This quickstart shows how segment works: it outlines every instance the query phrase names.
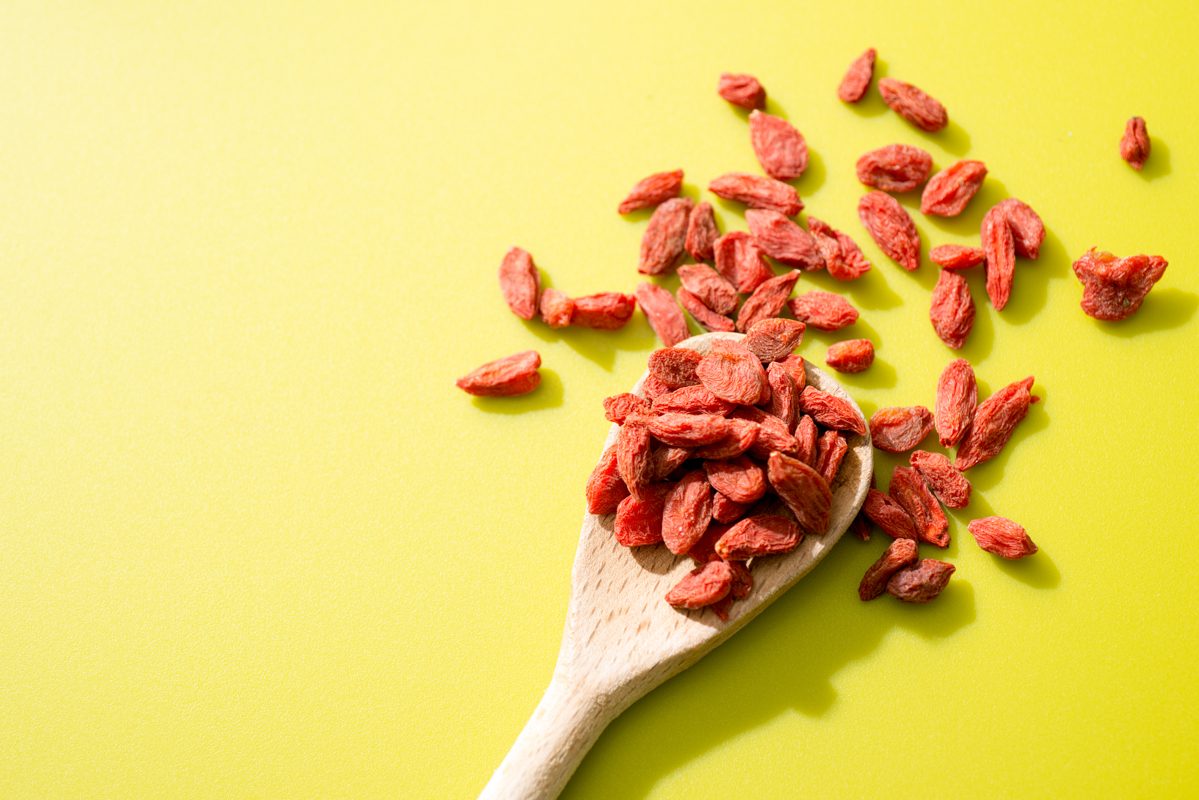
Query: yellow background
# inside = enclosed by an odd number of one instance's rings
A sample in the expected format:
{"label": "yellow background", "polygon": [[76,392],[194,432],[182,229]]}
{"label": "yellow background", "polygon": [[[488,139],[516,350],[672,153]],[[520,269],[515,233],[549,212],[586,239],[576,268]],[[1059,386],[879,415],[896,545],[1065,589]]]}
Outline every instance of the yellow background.
{"label": "yellow background", "polygon": [[[566,791],[566,797],[1176,796],[1199,780],[1196,598],[1197,301],[1195,203],[1199,197],[1193,47],[1199,28],[1191,3],[593,3],[9,3],[0,36],[0,793],[3,797],[473,797],[532,711],[553,666],[567,599],[584,482],[606,429],[599,400],[632,385],[655,342],[640,314],[619,334],[524,325],[500,301],[494,271],[509,245],[528,247],[552,284],[573,294],[632,289],[644,214],[623,220],[613,210],[631,183],[652,171],[684,167],[691,196],[724,170],[756,170],[743,116],[714,94],[720,71],[752,71],[812,147],[812,167],[797,185],[811,212],[857,237],[876,269],[845,291],[864,313],[856,329],[878,344],[878,363],[845,383],[865,408],[932,402],[936,376],[950,356],[926,321],[934,265],[909,276],[883,257],[856,220],[853,162],[863,151],[898,140],[930,149],[939,168],[967,155],[989,164],[986,188],[959,220],[915,219],[926,243],[973,242],[985,207],[1009,194],[1030,202],[1050,228],[1040,261],[1019,263],[1011,306],[994,314],[972,274],[979,321],[965,351],[988,390],[1034,373],[1041,398],[1002,457],[974,471],[975,503],[953,516],[953,588],[928,608],[856,600],[856,581],[886,542],[844,540],[818,570],[722,648],[629,710],[607,730]],[[1116,325],[1085,318],[1069,263],[1089,247],[1164,254],[1172,264],[1137,317]],[[881,73],[913,81],[946,103],[953,123],[937,136],[913,130],[872,97],[857,109],[839,104],[834,91],[848,62],[870,44],[880,49]],[[544,356],[544,388],[524,400],[474,401],[452,381],[483,361],[533,346]],[[1027,563],[1002,564],[973,545],[964,522],[992,511],[1022,521],[1043,550]],[[1121,162],[1116,145],[1131,114],[1147,118],[1154,152],[1143,175]],[[814,334],[801,351],[817,362],[840,335]],[[722,229],[743,227],[738,207],[716,203]]]}

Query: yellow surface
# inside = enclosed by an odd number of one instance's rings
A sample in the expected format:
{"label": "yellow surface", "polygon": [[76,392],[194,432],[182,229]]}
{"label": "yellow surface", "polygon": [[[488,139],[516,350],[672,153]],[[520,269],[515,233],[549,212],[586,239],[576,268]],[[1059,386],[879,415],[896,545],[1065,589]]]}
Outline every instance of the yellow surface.
{"label": "yellow surface", "polygon": [[[804,130],[814,159],[798,186],[812,212],[857,237],[876,269],[848,292],[880,357],[871,372],[844,381],[865,408],[932,402],[936,377],[950,355],[930,331],[926,314],[935,266],[909,276],[883,258],[856,220],[853,162],[862,151],[898,140],[929,148],[940,167],[963,155],[986,160],[992,176],[962,219],[916,221],[926,242],[971,242],[985,206],[1011,193],[1039,210],[1051,230],[1039,262],[1019,264],[1011,306],[998,316],[971,275],[980,317],[965,353],[989,390],[1032,373],[1041,398],[1002,457],[972,472],[977,499],[953,520],[954,587],[929,608],[856,600],[856,581],[885,543],[845,540],[813,575],[720,650],[631,709],[605,733],[568,788],[566,797],[1176,796],[1199,781],[1195,566],[1197,433],[1195,205],[1199,192],[1192,49],[1199,27],[1190,3],[901,3],[593,3],[89,3],[10,3],[0,35],[0,532],[0,797],[470,797],[480,789],[530,713],[552,669],[564,616],[584,481],[606,428],[599,400],[632,384],[654,342],[641,315],[617,335],[521,323],[501,303],[493,275],[507,246],[525,245],[555,285],[573,294],[632,288],[644,215],[622,220],[613,209],[636,178],[683,166],[692,196],[719,172],[756,169],[743,116],[714,95],[721,70],[752,70],[769,89],[772,107]],[[1136,319],[1112,326],[1082,316],[1070,262],[1089,246],[1164,254],[1172,264]],[[925,136],[871,100],[849,109],[834,98],[843,69],[868,44],[880,49],[883,73],[917,82],[948,105],[951,128]],[[527,400],[472,402],[452,381],[483,361],[533,346],[544,355],[546,385]],[[964,522],[993,511],[1023,522],[1043,551],[1027,563],[1002,564],[973,545]],[[1154,152],[1143,175],[1119,160],[1116,143],[1130,114],[1147,118]],[[816,334],[802,348],[818,364],[834,335]],[[736,206],[716,203],[723,230],[744,226]]]}

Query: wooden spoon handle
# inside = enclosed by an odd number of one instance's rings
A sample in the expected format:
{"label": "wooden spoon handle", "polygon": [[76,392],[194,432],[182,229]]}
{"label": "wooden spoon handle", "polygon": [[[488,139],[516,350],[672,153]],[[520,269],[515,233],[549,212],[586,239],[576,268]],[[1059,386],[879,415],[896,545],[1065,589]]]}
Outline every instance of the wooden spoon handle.
{"label": "wooden spoon handle", "polygon": [[615,714],[590,691],[571,685],[555,676],[536,709],[505,758],[479,796],[479,800],[553,800],[558,796],[585,755]]}

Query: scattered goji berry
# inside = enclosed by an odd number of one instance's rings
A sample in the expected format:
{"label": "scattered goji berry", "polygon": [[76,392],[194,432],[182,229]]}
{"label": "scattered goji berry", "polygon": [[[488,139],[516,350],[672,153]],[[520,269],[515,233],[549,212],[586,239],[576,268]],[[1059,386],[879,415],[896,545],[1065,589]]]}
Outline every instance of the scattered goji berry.
{"label": "scattered goji berry", "polygon": [[863,97],[868,89],[872,79],[876,53],[875,48],[870,48],[851,63],[838,89],[838,96],[840,100],[850,103],[856,103]]}
{"label": "scattered goji berry", "polygon": [[917,540],[919,536],[915,521],[902,506],[889,496],[871,487],[868,491],[861,511],[885,533],[892,538]]}
{"label": "scattered goji berry", "polygon": [[764,364],[782,359],[790,355],[801,341],[805,328],[804,322],[771,316],[753,323],[746,331],[742,344],[761,359]]}
{"label": "scattered goji berry", "polygon": [[821,251],[827,272],[836,280],[844,281],[855,280],[870,270],[870,264],[854,240],[846,234],[833,228],[822,221],[809,215],[807,220],[810,232]]}
{"label": "scattered goji berry", "polygon": [[920,239],[912,219],[893,197],[883,192],[873,191],[860,198],[858,209],[860,219],[880,249],[890,258],[908,271],[915,271],[920,265]]}
{"label": "scattered goji berry", "polygon": [[668,386],[675,388],[694,385],[699,383],[695,370],[702,356],[699,352],[685,348],[670,347],[659,349],[651,353],[648,360],[648,371]]}
{"label": "scattered goji berry", "polygon": [[623,425],[626,418],[631,414],[651,414],[651,405],[643,398],[630,393],[623,393],[603,399],[603,404],[605,411],[605,417],[608,421]]}
{"label": "scattered goji berry", "polygon": [[933,429],[933,416],[929,410],[921,405],[909,407],[889,407],[880,409],[872,415],[869,424],[873,446],[886,452],[901,453],[915,448]]}
{"label": "scattered goji berry", "polygon": [[935,496],[948,508],[964,508],[969,502],[972,488],[970,483],[960,471],[956,469],[945,455],[918,450],[910,454],[909,463],[916,469]]}
{"label": "scattered goji berry", "polygon": [[590,475],[586,485],[585,494],[589,513],[600,515],[610,514],[616,511],[620,501],[629,495],[628,489],[621,477],[617,465],[617,448],[614,444],[606,449]]}
{"label": "scattered goji berry", "polygon": [[981,187],[987,174],[986,163],[975,160],[960,160],[932,177],[923,191],[921,201],[921,210],[923,214],[950,217],[959,215],[965,208]]}
{"label": "scattered goji berry", "polygon": [[1023,527],[1012,521],[997,515],[974,520],[968,523],[968,528],[981,549],[1008,559],[1019,559],[1036,553],[1038,549]]}
{"label": "scattered goji berry", "polygon": [[803,539],[803,534],[795,522],[782,516],[774,515],[755,515],[741,520],[726,531],[715,544],[716,553],[726,561],[744,560],[749,558],[786,553],[795,549]]}
{"label": "scattered goji berry", "polygon": [[629,321],[636,307],[634,296],[615,292],[603,292],[574,299],[574,309],[572,324],[584,327],[607,330],[613,330],[621,328]]}
{"label": "scattered goji berry", "polygon": [[671,347],[690,337],[690,332],[682,311],[669,291],[661,287],[648,283],[641,283],[636,290],[636,298],[650,324],[660,339],[666,346]]}
{"label": "scattered goji berry", "polygon": [[981,229],[981,238],[985,259],[986,291],[993,307],[998,311],[1005,307],[1010,297],[1015,267],[1015,249],[1013,233],[1008,223],[1006,214],[997,206],[989,210],[983,218]]}
{"label": "scattered goji berry", "polygon": [[681,286],[676,293],[676,297],[680,305],[704,328],[709,331],[731,332],[735,330],[735,322],[728,317],[718,313],[706,305],[701,298]]}
{"label": "scattered goji berry", "polygon": [[678,267],[678,273],[682,287],[696,296],[711,310],[722,315],[728,315],[734,312],[737,306],[737,288],[713,268],[703,264],[689,264]]}
{"label": "scattered goji berry", "polygon": [[731,103],[747,109],[764,108],[766,100],[766,92],[759,81],[752,75],[742,74],[723,73],[720,77],[718,87],[718,93],[722,98]]}
{"label": "scattered goji berry", "polygon": [[933,327],[939,338],[950,348],[959,349],[963,346],[973,327],[975,316],[975,307],[966,279],[954,271],[942,270],[931,295],[930,318]]}
{"label": "scattered goji berry", "polygon": [[751,292],[774,275],[767,262],[761,248],[749,233],[744,231],[732,231],[719,238],[714,247],[715,254],[714,259],[716,271],[728,281],[734,285],[739,292]]}
{"label": "scattered goji berry", "polygon": [[735,502],[746,504],[755,502],[763,497],[766,491],[766,478],[763,468],[745,456],[725,460],[708,460],[704,462],[704,468],[709,482],[716,491]]}
{"label": "scattered goji berry", "polygon": [[668,549],[677,555],[686,554],[705,532],[711,520],[711,487],[704,469],[696,469],[686,473],[669,491],[666,497],[662,520],[662,538]]}
{"label": "scattered goji berry", "polygon": [[540,302],[540,313],[546,324],[553,328],[560,328],[570,326],[574,320],[575,310],[575,301],[559,290],[552,288],[547,288],[542,292]]}
{"label": "scattered goji berry", "polygon": [[798,409],[798,395],[789,371],[784,367],[776,363],[770,363],[767,369],[767,380],[771,390],[771,397],[765,409],[767,413],[781,420],[788,430],[792,429],[795,423]]}
{"label": "scattered goji berry", "polygon": [[642,238],[638,271],[648,275],[657,275],[669,271],[683,255],[688,222],[693,203],[687,198],[677,197],[665,201],[655,209]]}
{"label": "scattered goji berry", "polygon": [[816,423],[812,416],[805,414],[797,421],[794,432],[794,437],[797,443],[796,458],[813,467],[817,465],[819,433]]}
{"label": "scattered goji berry", "polygon": [[868,339],[860,338],[838,342],[829,346],[826,357],[826,364],[836,370],[843,373],[854,373],[863,372],[871,366],[875,355],[873,343]]}
{"label": "scattered goji berry", "polygon": [[827,431],[818,439],[816,463],[814,466],[831,488],[837,476],[844,458],[848,451],[848,445],[844,437],[835,431]]}
{"label": "scattered goji berry", "polygon": [[866,423],[850,403],[834,395],[818,390],[808,385],[802,392],[800,398],[800,407],[806,413],[811,415],[815,421],[828,428],[839,430],[848,430],[861,435],[866,433]]}
{"label": "scattered goji berry", "polygon": [[1122,158],[1135,169],[1140,171],[1150,154],[1151,146],[1145,121],[1142,117],[1134,116],[1127,121],[1123,136],[1120,142],[1120,153]]}
{"label": "scattered goji berry", "polygon": [[748,331],[755,323],[777,316],[784,306],[801,273],[797,270],[792,270],[786,273],[771,278],[759,285],[742,305],[737,318],[737,328],[741,331]]}
{"label": "scattered goji berry", "polygon": [[765,372],[757,355],[742,346],[712,351],[704,355],[697,368],[697,374],[704,386],[717,396],[734,403],[744,405],[753,405],[768,387]]}
{"label": "scattered goji berry", "polygon": [[823,256],[814,238],[795,222],[778,212],[767,209],[751,209],[745,211],[745,218],[751,233],[756,241],[765,253],[784,265],[798,267],[806,271],[823,269],[825,265]]}
{"label": "scattered goji berry", "polygon": [[932,156],[926,151],[917,147],[901,144],[892,144],[863,154],[856,162],[856,173],[860,182],[873,188],[889,192],[905,192],[912,191],[928,180],[932,167]]}
{"label": "scattered goji berry", "polygon": [[679,195],[685,173],[681,170],[654,173],[635,184],[618,207],[618,213],[625,214],[638,210],[656,206]]}
{"label": "scattered goji berry", "polygon": [[726,562],[717,560],[709,562],[693,570],[665,595],[666,601],[673,607],[685,609],[699,609],[716,603],[728,595],[732,585],[732,569]]}
{"label": "scattered goji berry", "polygon": [[859,586],[859,596],[862,601],[869,601],[882,595],[886,590],[888,581],[896,572],[919,561],[918,547],[914,539],[900,538],[893,540],[881,557],[868,568]]}
{"label": "scattered goji berry", "polygon": [[816,536],[824,535],[829,525],[832,497],[828,484],[820,473],[806,463],[780,452],[771,452],[767,462],[767,477],[772,487],[794,516],[801,532]]}
{"label": "scattered goji berry", "polygon": [[935,132],[945,128],[948,123],[948,115],[943,105],[935,99],[915,86],[892,78],[883,78],[878,81],[878,89],[885,103],[898,114],[925,131]]}
{"label": "scattered goji berry", "polygon": [[634,547],[658,544],[663,541],[662,531],[663,515],[667,485],[655,484],[653,490],[647,491],[641,499],[630,495],[620,501],[614,522],[614,536],[620,544],[627,547]]}
{"label": "scattered goji berry", "polygon": [[513,396],[526,394],[537,388],[540,383],[541,377],[538,371],[541,361],[539,354],[531,350],[522,352],[486,363],[456,381],[456,385],[465,392],[478,396]]}
{"label": "scattered goji berry", "polygon": [[1096,319],[1108,321],[1123,320],[1136,312],[1151,289],[1162,277],[1168,264],[1162,256],[1135,255],[1122,258],[1093,248],[1073,263],[1073,269],[1084,290],[1081,305],[1084,313]]}
{"label": "scattered goji berry", "polygon": [[966,360],[958,358],[952,361],[943,369],[938,381],[935,410],[935,427],[938,433],[940,444],[945,447],[955,446],[965,435],[971,424],[977,404],[977,385],[975,375],[971,366]]}
{"label": "scattered goji berry", "polygon": [[713,245],[720,235],[715,221],[713,209],[710,203],[704,201],[696,204],[692,209],[689,216],[684,245],[687,252],[698,262],[711,262],[714,257]]}
{"label": "scattered goji berry", "polygon": [[808,164],[808,152],[804,136],[788,122],[780,118],[754,109],[749,116],[749,128],[753,150],[764,171],[773,178],[784,181],[792,180],[801,176]]}
{"label": "scattered goji berry", "polygon": [[827,331],[834,331],[853,324],[859,317],[858,311],[843,296],[819,290],[811,290],[792,299],[788,305],[795,318],[814,328]]}
{"label": "scattered goji berry", "polygon": [[750,208],[767,209],[774,210],[788,217],[793,217],[801,211],[804,206],[793,186],[773,178],[744,173],[733,172],[723,175],[711,181],[708,188],[714,194],[727,200],[743,203]]}
{"label": "scattered goji berry", "polygon": [[716,396],[702,385],[689,385],[671,391],[654,398],[652,405],[653,413],[713,414],[726,415],[734,409],[734,404]]}
{"label": "scattered goji berry", "polygon": [[941,245],[932,249],[929,254],[930,260],[947,270],[961,270],[970,268],[983,263],[985,259],[985,254],[981,248],[958,245]]}
{"label": "scattered goji berry", "polygon": [[938,502],[919,475],[914,469],[904,466],[896,466],[893,472],[888,494],[914,519],[920,540],[943,548],[949,545],[948,521]]}
{"label": "scattered goji berry", "polygon": [[1015,251],[1018,256],[1032,260],[1036,259],[1045,236],[1044,224],[1038,214],[1025,203],[1015,198],[1008,198],[996,204],[1006,218],[1013,235]]}
{"label": "scattered goji berry", "polygon": [[520,318],[531,321],[536,315],[538,310],[539,290],[539,275],[530,253],[518,247],[513,247],[505,254],[499,269],[499,281],[502,294],[510,309]]}
{"label": "scattered goji berry", "polygon": [[900,570],[892,576],[887,583],[887,592],[904,602],[919,603],[926,603],[936,598],[945,588],[956,568],[951,564],[933,559],[922,559],[917,565]]}
{"label": "scattered goji berry", "polygon": [[1025,417],[1032,400],[1029,390],[1034,378],[1030,378],[1011,384],[996,392],[979,406],[974,414],[971,426],[958,448],[954,465],[963,472],[998,455],[1010,438],[1019,422]]}

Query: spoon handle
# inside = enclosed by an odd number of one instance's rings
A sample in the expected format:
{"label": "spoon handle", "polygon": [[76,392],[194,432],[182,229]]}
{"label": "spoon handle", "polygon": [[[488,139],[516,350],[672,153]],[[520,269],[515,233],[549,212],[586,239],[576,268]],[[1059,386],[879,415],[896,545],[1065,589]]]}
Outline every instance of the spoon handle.
{"label": "spoon handle", "polygon": [[552,800],[558,796],[585,755],[614,716],[595,693],[583,687],[573,685],[555,675],[537,707],[505,758],[479,796],[479,800]]}

